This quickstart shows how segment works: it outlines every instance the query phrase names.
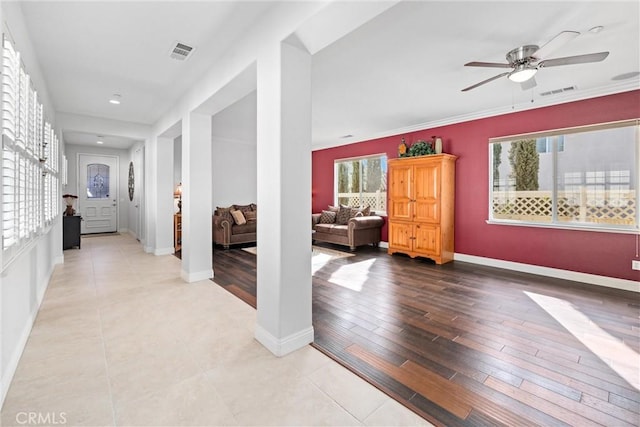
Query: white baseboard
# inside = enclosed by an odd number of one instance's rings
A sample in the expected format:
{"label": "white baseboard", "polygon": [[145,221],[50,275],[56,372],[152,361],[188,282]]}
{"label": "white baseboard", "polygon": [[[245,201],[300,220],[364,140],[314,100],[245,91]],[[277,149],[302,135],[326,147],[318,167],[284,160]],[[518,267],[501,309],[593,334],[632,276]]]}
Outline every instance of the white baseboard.
{"label": "white baseboard", "polygon": [[152,253],[154,252],[154,248],[150,246],[144,245],[143,244],[143,249],[145,253]]}
{"label": "white baseboard", "polygon": [[388,249],[388,242],[381,241],[379,244],[379,247],[383,248]]}
{"label": "white baseboard", "polygon": [[185,282],[191,283],[204,280],[208,280],[213,278],[213,270],[209,269],[201,272],[189,273],[181,269],[181,277]]}
{"label": "white baseboard", "polygon": [[308,328],[280,339],[274,336],[257,324],[254,336],[262,345],[278,357],[284,356],[313,342],[314,338],[314,330],[312,326]]}
{"label": "white baseboard", "polygon": [[170,255],[174,253],[175,252],[174,247],[169,247],[165,248],[156,248],[153,252],[154,255],[159,256],[166,255]]}
{"label": "white baseboard", "polygon": [[54,258],[53,262],[55,266],[56,265],[63,264],[64,262],[64,255],[60,255],[55,257]]}
{"label": "white baseboard", "polygon": [[508,261],[464,254],[454,253],[454,260],[505,269],[551,277],[618,289],[636,292],[640,292],[640,282],[629,280],[572,271]]}

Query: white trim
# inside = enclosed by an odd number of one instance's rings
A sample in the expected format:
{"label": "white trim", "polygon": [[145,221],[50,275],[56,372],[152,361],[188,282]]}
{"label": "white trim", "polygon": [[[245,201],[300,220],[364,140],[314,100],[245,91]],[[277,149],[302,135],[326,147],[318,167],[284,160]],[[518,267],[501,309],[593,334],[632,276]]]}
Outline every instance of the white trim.
{"label": "white trim", "polygon": [[[181,270],[181,278],[185,281],[189,283],[212,279],[213,277],[213,269],[202,271],[199,272],[189,273],[184,270]],[[173,251],[173,248],[170,249]]]}
{"label": "white trim", "polygon": [[312,326],[302,330],[283,338],[278,338],[274,336],[266,330],[257,324],[254,336],[258,342],[259,342],[276,356],[280,357],[284,356],[309,344],[314,341],[314,330]]}
{"label": "white trim", "polygon": [[388,242],[381,241],[379,244],[379,247],[388,249],[389,245]]}
{"label": "white trim", "polygon": [[535,104],[528,101],[512,106],[507,106],[455,116],[395,129],[368,132],[353,138],[317,141],[312,141],[312,151],[320,150],[388,137],[397,136],[413,132],[462,123],[470,121],[547,107],[599,97],[622,93],[640,89],[640,86],[636,80],[631,80],[624,82],[617,82],[611,85],[590,90],[581,90],[578,97],[575,93],[570,92],[560,95],[537,97]]}
{"label": "white trim", "polygon": [[616,228],[612,226],[604,226],[600,227],[593,225],[583,225],[579,224],[571,225],[560,223],[539,223],[516,220],[496,219],[491,219],[484,221],[488,224],[492,225],[528,227],[532,227],[554,229],[597,232],[601,232],[623,234],[631,234],[636,235],[640,234],[640,228]]}
{"label": "white trim", "polygon": [[154,253],[154,248],[143,243],[143,249],[145,253]]}
{"label": "white trim", "polygon": [[64,264],[64,254],[61,255],[53,257],[53,261],[54,265]]}
{"label": "white trim", "polygon": [[595,285],[636,292],[640,292],[640,282],[631,280],[615,278],[547,267],[508,261],[465,254],[455,253],[454,260],[510,270],[556,278],[580,282]]}
{"label": "white trim", "polygon": [[172,246],[173,247],[159,248],[155,248],[157,249],[153,250],[153,254],[156,256],[170,255],[174,253],[175,252],[175,248]]}

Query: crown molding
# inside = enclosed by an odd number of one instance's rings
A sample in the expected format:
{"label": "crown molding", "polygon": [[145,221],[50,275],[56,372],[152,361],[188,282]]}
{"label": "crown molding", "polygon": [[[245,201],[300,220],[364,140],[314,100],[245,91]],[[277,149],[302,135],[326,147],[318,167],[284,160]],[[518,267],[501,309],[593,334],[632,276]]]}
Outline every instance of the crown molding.
{"label": "crown molding", "polygon": [[604,96],[627,92],[640,89],[640,80],[632,80],[634,81],[618,82],[602,87],[575,92],[539,97],[533,102],[527,102],[470,113],[417,124],[405,127],[370,133],[347,141],[343,140],[319,141],[312,144],[312,151],[343,146],[366,141],[393,136],[460,123],[501,115],[514,113],[573,102]]}

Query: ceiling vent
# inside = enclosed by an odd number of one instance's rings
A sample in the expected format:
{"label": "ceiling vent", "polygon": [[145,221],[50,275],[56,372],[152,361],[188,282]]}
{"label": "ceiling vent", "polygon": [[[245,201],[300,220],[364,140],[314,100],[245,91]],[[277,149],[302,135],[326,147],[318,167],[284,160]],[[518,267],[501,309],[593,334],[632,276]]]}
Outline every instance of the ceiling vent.
{"label": "ceiling vent", "polygon": [[576,90],[578,88],[575,86],[569,86],[571,87],[567,87],[553,90],[541,93],[540,92],[540,96],[546,96],[558,94],[570,91]]}
{"label": "ceiling vent", "polygon": [[170,55],[171,58],[182,61],[188,59],[193,52],[194,48],[183,43],[175,42],[175,43],[171,50]]}

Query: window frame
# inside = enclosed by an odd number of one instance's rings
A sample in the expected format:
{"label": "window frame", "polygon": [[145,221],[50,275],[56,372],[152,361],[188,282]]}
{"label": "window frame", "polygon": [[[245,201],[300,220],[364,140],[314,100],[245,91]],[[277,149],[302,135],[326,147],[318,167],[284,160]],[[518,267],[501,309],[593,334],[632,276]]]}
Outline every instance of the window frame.
{"label": "window frame", "polygon": [[[493,138],[489,138],[488,143],[488,184],[489,188],[487,224],[557,229],[589,231],[625,234],[640,234],[640,118],[591,125],[563,128],[553,130],[511,135]],[[562,136],[564,140],[564,135],[611,129],[622,127],[635,127],[635,133],[635,172],[636,179],[635,188],[636,211],[635,216],[635,226],[616,225],[610,224],[599,225],[594,223],[572,223],[558,221],[557,215],[558,169],[557,170],[558,154],[562,152],[555,149],[551,153],[553,157],[552,178],[553,186],[551,190],[552,196],[552,209],[551,222],[540,222],[509,219],[493,218],[493,193],[494,189],[493,174],[494,163],[493,154],[493,144],[528,139],[535,139]],[[581,182],[586,183],[587,177],[583,174]],[[566,141],[563,142],[563,152],[566,147]]]}
{"label": "window frame", "polygon": [[[388,161],[388,153],[376,153],[367,155],[344,158],[334,159],[334,189],[333,193],[334,206],[339,206],[338,185],[339,164],[345,162],[361,161],[363,160],[383,158],[385,159],[385,165]],[[374,211],[376,215],[387,216],[387,210],[388,196],[387,198],[388,188],[385,192],[384,202],[385,210],[375,209],[370,210],[373,215]],[[360,178],[359,182],[361,187],[359,191],[360,195],[360,199],[362,202],[362,182],[363,184],[362,176],[363,168],[360,168]],[[386,178],[387,171],[381,172],[381,176],[384,176],[385,182],[387,181],[387,176]]]}

